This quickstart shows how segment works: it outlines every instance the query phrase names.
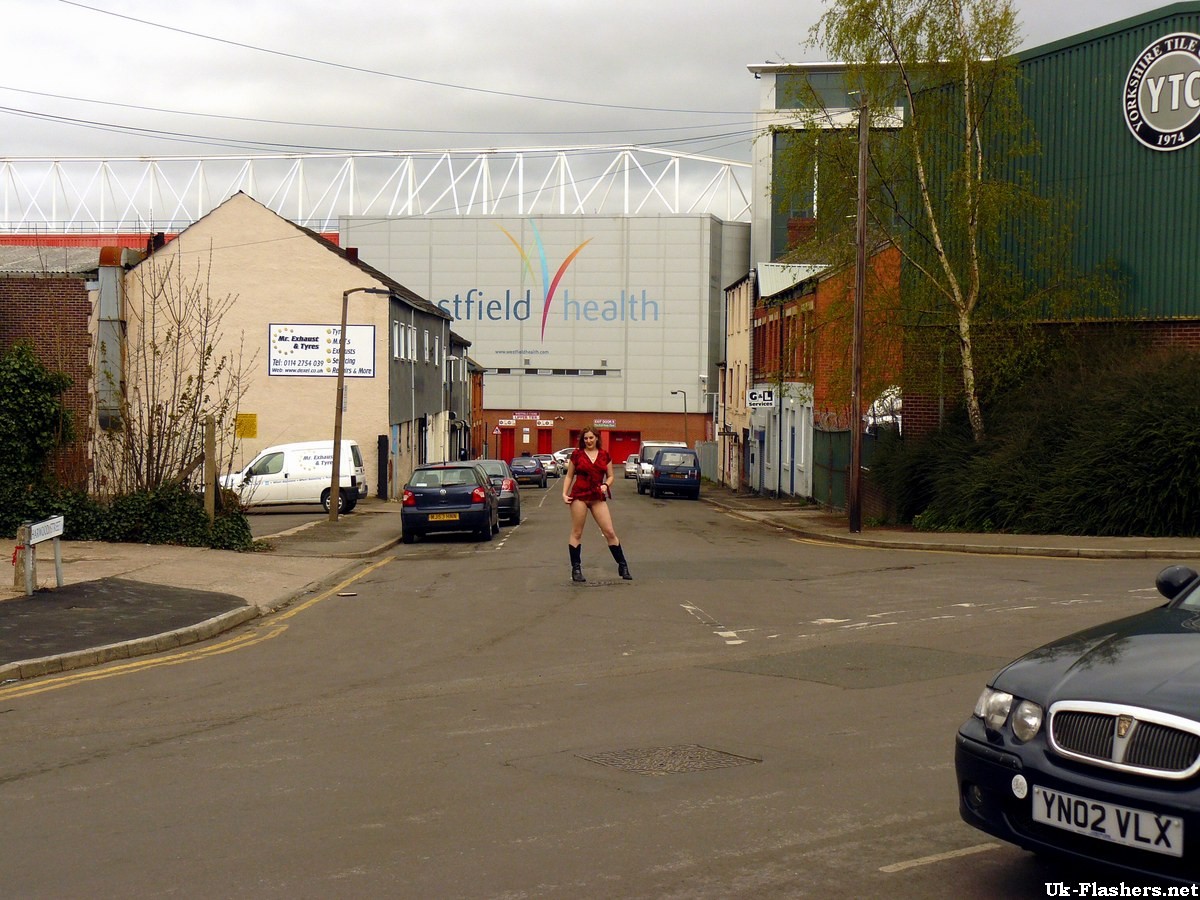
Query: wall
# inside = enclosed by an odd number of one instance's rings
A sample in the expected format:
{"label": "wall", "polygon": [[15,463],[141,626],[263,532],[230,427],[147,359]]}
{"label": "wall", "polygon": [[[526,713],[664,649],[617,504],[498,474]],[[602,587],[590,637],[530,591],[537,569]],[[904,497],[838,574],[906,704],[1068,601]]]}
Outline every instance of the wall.
{"label": "wall", "polygon": [[[255,434],[243,438],[233,466],[241,467],[265,446],[333,437],[336,394],[336,366],[326,376],[269,375],[270,327],[279,324],[310,325],[323,343],[332,342],[340,322],[343,290],[359,287],[383,287],[312,236],[244,195],[237,194],[132,270],[126,282],[130,305],[140,293],[139,284],[150,277],[152,266],[161,271],[174,264],[185,280],[199,278],[213,300],[234,299],[223,323],[217,353],[236,353],[244,340],[243,362],[255,364],[239,412],[256,418]],[[373,328],[372,340],[364,346],[374,349],[374,374],[368,377],[347,377],[342,437],[359,442],[371,482],[377,469],[377,435],[389,433],[388,376],[390,328],[387,297],[358,293],[349,296],[348,325]]]}
{"label": "wall", "polygon": [[90,339],[88,326],[91,307],[86,281],[79,275],[5,275],[0,278],[0,350],[6,350],[19,340],[30,342],[45,368],[67,374],[73,381],[64,398],[64,407],[72,413],[77,439],[57,454],[53,464],[57,473],[66,483],[81,487],[86,484],[89,468],[87,449],[91,411],[89,368]]}
{"label": "wall", "polygon": [[720,346],[720,334],[712,332],[721,315],[722,287],[747,270],[748,225],[725,223],[706,215],[649,217],[577,216],[522,218],[477,217],[380,219],[351,217],[342,221],[341,243],[358,247],[363,259],[455,315],[453,330],[471,342],[471,357],[486,369],[486,415],[525,409],[625,412],[681,412],[679,399],[670,390],[687,390],[690,410],[700,410],[702,396],[715,381],[714,346]]}
{"label": "wall", "polygon": [[747,405],[747,391],[750,387],[751,357],[751,314],[756,298],[755,289],[756,281],[752,273],[727,289],[725,322],[726,342],[724,350],[725,368],[723,374],[721,408],[719,414],[719,431],[717,443],[718,468],[717,481],[735,490],[745,489],[748,484],[746,442],[750,425],[750,411]]}

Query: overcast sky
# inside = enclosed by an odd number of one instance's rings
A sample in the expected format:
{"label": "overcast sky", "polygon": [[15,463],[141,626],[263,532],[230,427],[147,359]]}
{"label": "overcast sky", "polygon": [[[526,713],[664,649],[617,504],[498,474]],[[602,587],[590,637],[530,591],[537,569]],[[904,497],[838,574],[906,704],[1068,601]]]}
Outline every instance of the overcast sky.
{"label": "overcast sky", "polygon": [[[809,30],[826,6],[819,0],[392,0],[174,0],[0,0],[4,70],[0,77],[1,157],[222,155],[256,152],[653,144],[734,159],[749,157],[749,115],[758,103],[758,87],[747,64],[824,60],[824,55],[806,45]],[[1016,0],[1027,48],[1169,5],[1166,0]]]}

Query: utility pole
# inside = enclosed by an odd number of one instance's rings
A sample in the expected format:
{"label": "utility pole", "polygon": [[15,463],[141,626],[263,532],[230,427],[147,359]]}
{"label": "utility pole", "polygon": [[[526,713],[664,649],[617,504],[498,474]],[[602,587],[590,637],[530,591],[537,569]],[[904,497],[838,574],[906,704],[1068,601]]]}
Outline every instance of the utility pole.
{"label": "utility pole", "polygon": [[863,316],[866,277],[867,175],[869,120],[868,96],[864,91],[860,96],[858,132],[859,140],[855,286],[853,308],[851,415],[851,455],[847,502],[850,533],[860,533],[862,524],[861,493]]}
{"label": "utility pole", "polygon": [[391,290],[379,288],[361,287],[349,289],[343,292],[341,312],[341,329],[339,334],[338,357],[331,480],[328,520],[336,524],[340,510],[340,477],[341,443],[343,422],[346,337],[348,316],[348,305],[350,294],[363,293],[389,295]]}

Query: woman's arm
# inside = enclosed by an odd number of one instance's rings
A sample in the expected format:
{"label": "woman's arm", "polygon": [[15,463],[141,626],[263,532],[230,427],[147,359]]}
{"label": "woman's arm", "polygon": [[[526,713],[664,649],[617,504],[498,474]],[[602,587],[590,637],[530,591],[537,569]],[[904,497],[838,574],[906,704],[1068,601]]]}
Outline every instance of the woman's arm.
{"label": "woman's arm", "polygon": [[568,462],[567,471],[563,479],[563,486],[562,493],[564,502],[571,503],[571,491],[575,477],[575,467],[573,459]]}

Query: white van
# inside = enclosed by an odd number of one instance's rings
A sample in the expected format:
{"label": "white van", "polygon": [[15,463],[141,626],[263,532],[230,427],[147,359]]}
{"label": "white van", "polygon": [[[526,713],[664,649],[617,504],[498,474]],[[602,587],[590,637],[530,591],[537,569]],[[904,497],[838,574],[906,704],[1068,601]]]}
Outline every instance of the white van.
{"label": "white van", "polygon": [[643,494],[650,489],[653,476],[653,460],[658,451],[665,448],[687,447],[686,442],[674,441],[643,441],[640,446],[638,454],[639,463],[636,477],[637,493]]}
{"label": "white van", "polygon": [[[266,448],[257,455],[243,471],[220,477],[220,486],[237,493],[245,506],[320,504],[328,513],[332,475],[332,440],[285,444]],[[338,512],[348,512],[368,493],[364,463],[359,445],[354,440],[341,440],[342,454],[339,466],[340,495]]]}

